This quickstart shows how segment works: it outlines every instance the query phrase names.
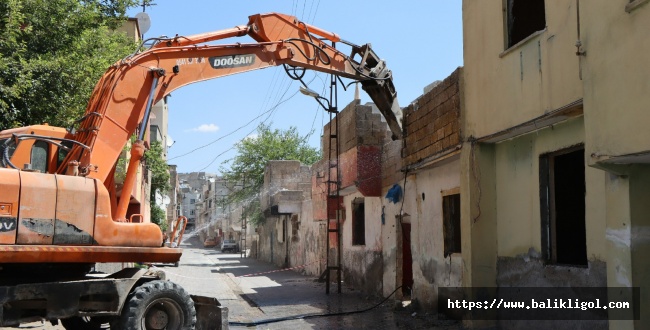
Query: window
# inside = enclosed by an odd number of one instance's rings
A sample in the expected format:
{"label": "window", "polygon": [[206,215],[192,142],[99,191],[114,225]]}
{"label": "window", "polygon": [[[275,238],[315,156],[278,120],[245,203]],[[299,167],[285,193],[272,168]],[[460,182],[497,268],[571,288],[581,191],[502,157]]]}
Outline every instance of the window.
{"label": "window", "polygon": [[444,246],[444,256],[445,258],[454,253],[460,253],[461,249],[460,203],[460,195],[458,192],[459,189],[454,189],[448,192],[443,192],[442,200],[443,204],[443,224]]}
{"label": "window", "polygon": [[352,245],[365,245],[365,204],[363,198],[355,198],[352,204]]}
{"label": "window", "polygon": [[195,204],[196,202],[196,200],[194,199],[190,199],[190,204]]}
{"label": "window", "polygon": [[544,30],[546,26],[545,15],[544,0],[507,0],[507,19],[508,49],[537,31]]}
{"label": "window", "polygon": [[159,125],[150,125],[150,142],[153,142],[158,141],[162,142],[162,135],[158,126]]}
{"label": "window", "polygon": [[581,146],[539,156],[540,158],[540,195],[542,255],[549,263],[582,266],[587,266],[585,216],[585,194],[586,190],[585,177],[584,148]]}
{"label": "window", "polygon": [[43,173],[47,173],[47,168],[48,150],[49,146],[47,142],[41,141],[37,141],[32,145],[31,156],[31,165],[33,170],[37,170]]}
{"label": "window", "polygon": [[190,210],[190,215],[195,215],[195,210]]}

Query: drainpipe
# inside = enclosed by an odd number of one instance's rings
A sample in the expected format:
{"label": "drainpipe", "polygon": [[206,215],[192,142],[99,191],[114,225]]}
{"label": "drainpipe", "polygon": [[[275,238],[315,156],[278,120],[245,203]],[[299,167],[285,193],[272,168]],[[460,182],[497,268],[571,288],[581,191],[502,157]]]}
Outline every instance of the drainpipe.
{"label": "drainpipe", "polygon": [[285,268],[289,268],[289,246],[288,227],[287,215],[285,215],[284,222],[284,228],[285,250]]}
{"label": "drainpipe", "polygon": [[579,58],[579,79],[582,80],[582,69],[581,64],[583,55],[584,56],[586,56],[586,51],[582,50],[581,33],[580,12],[580,0],[576,0],[577,25],[577,40],[575,45],[577,49],[576,54]]}

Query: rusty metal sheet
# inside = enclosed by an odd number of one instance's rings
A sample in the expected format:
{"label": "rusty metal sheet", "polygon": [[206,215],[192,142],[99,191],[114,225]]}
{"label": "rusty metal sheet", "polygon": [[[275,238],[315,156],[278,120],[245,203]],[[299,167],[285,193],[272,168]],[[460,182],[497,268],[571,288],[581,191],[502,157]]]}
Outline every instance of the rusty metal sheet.
{"label": "rusty metal sheet", "polygon": [[94,240],[91,236],[94,230],[95,216],[95,200],[96,199],[95,180],[82,177],[60,175],[56,175],[57,189],[56,212],[56,220],[54,224],[54,235],[53,244],[58,245],[88,245],[93,244]]}
{"label": "rusty metal sheet", "polygon": [[20,171],[21,186],[20,195],[20,207],[18,221],[18,232],[16,240],[16,244],[52,244],[55,214],[56,196],[56,183],[54,175]]}
{"label": "rusty metal sheet", "polygon": [[0,244],[15,244],[16,240],[19,193],[20,189],[20,180],[19,171],[8,169],[0,169],[0,198]]}

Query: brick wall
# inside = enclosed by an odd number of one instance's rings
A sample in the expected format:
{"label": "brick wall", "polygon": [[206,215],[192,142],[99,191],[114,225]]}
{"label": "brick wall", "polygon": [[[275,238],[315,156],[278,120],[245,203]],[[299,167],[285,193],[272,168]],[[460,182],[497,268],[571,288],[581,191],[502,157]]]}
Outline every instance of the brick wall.
{"label": "brick wall", "polygon": [[451,75],[420,97],[406,108],[404,112],[405,144],[403,155],[403,165],[407,166],[415,164],[426,158],[457,147],[461,140],[460,121],[460,86],[459,79],[462,68],[458,68]]}

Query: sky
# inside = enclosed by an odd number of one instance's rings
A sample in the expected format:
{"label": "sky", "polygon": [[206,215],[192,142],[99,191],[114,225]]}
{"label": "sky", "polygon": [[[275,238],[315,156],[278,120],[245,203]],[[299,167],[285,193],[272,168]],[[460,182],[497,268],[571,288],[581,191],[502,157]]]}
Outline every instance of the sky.
{"label": "sky", "polygon": [[[187,35],[219,30],[247,24],[248,16],[259,13],[276,12],[296,16],[299,20],[337,34],[342,38],[358,45],[369,43],[380,58],[384,59],[391,71],[401,107],[405,107],[423,93],[423,88],[434,81],[444,79],[462,64],[462,0],[346,0],[246,0],[230,1],[208,0],[155,0],[156,5],[145,8],[152,24],[144,38],[164,36]],[[218,174],[229,166],[223,163],[236,155],[234,145],[243,138],[254,135],[259,124],[264,123],[282,131],[295,126],[303,137],[309,135],[309,145],[320,149],[320,139],[324,126],[329,120],[329,116],[314,99],[299,93],[300,82],[291,80],[280,66],[196,83],[174,91],[168,100],[169,112],[169,136],[175,141],[168,151],[168,163],[177,165],[178,173],[203,171]],[[309,72],[304,79],[311,89],[328,98],[329,89],[324,89],[330,77],[322,73]],[[339,85],[338,105],[341,110],[354,99],[354,87],[345,92]],[[255,43],[250,37],[224,39],[218,43]],[[361,91],[361,103],[371,102],[369,96]],[[127,13],[133,18],[143,8],[134,8]],[[349,55],[350,48],[340,44],[339,50]]]}

